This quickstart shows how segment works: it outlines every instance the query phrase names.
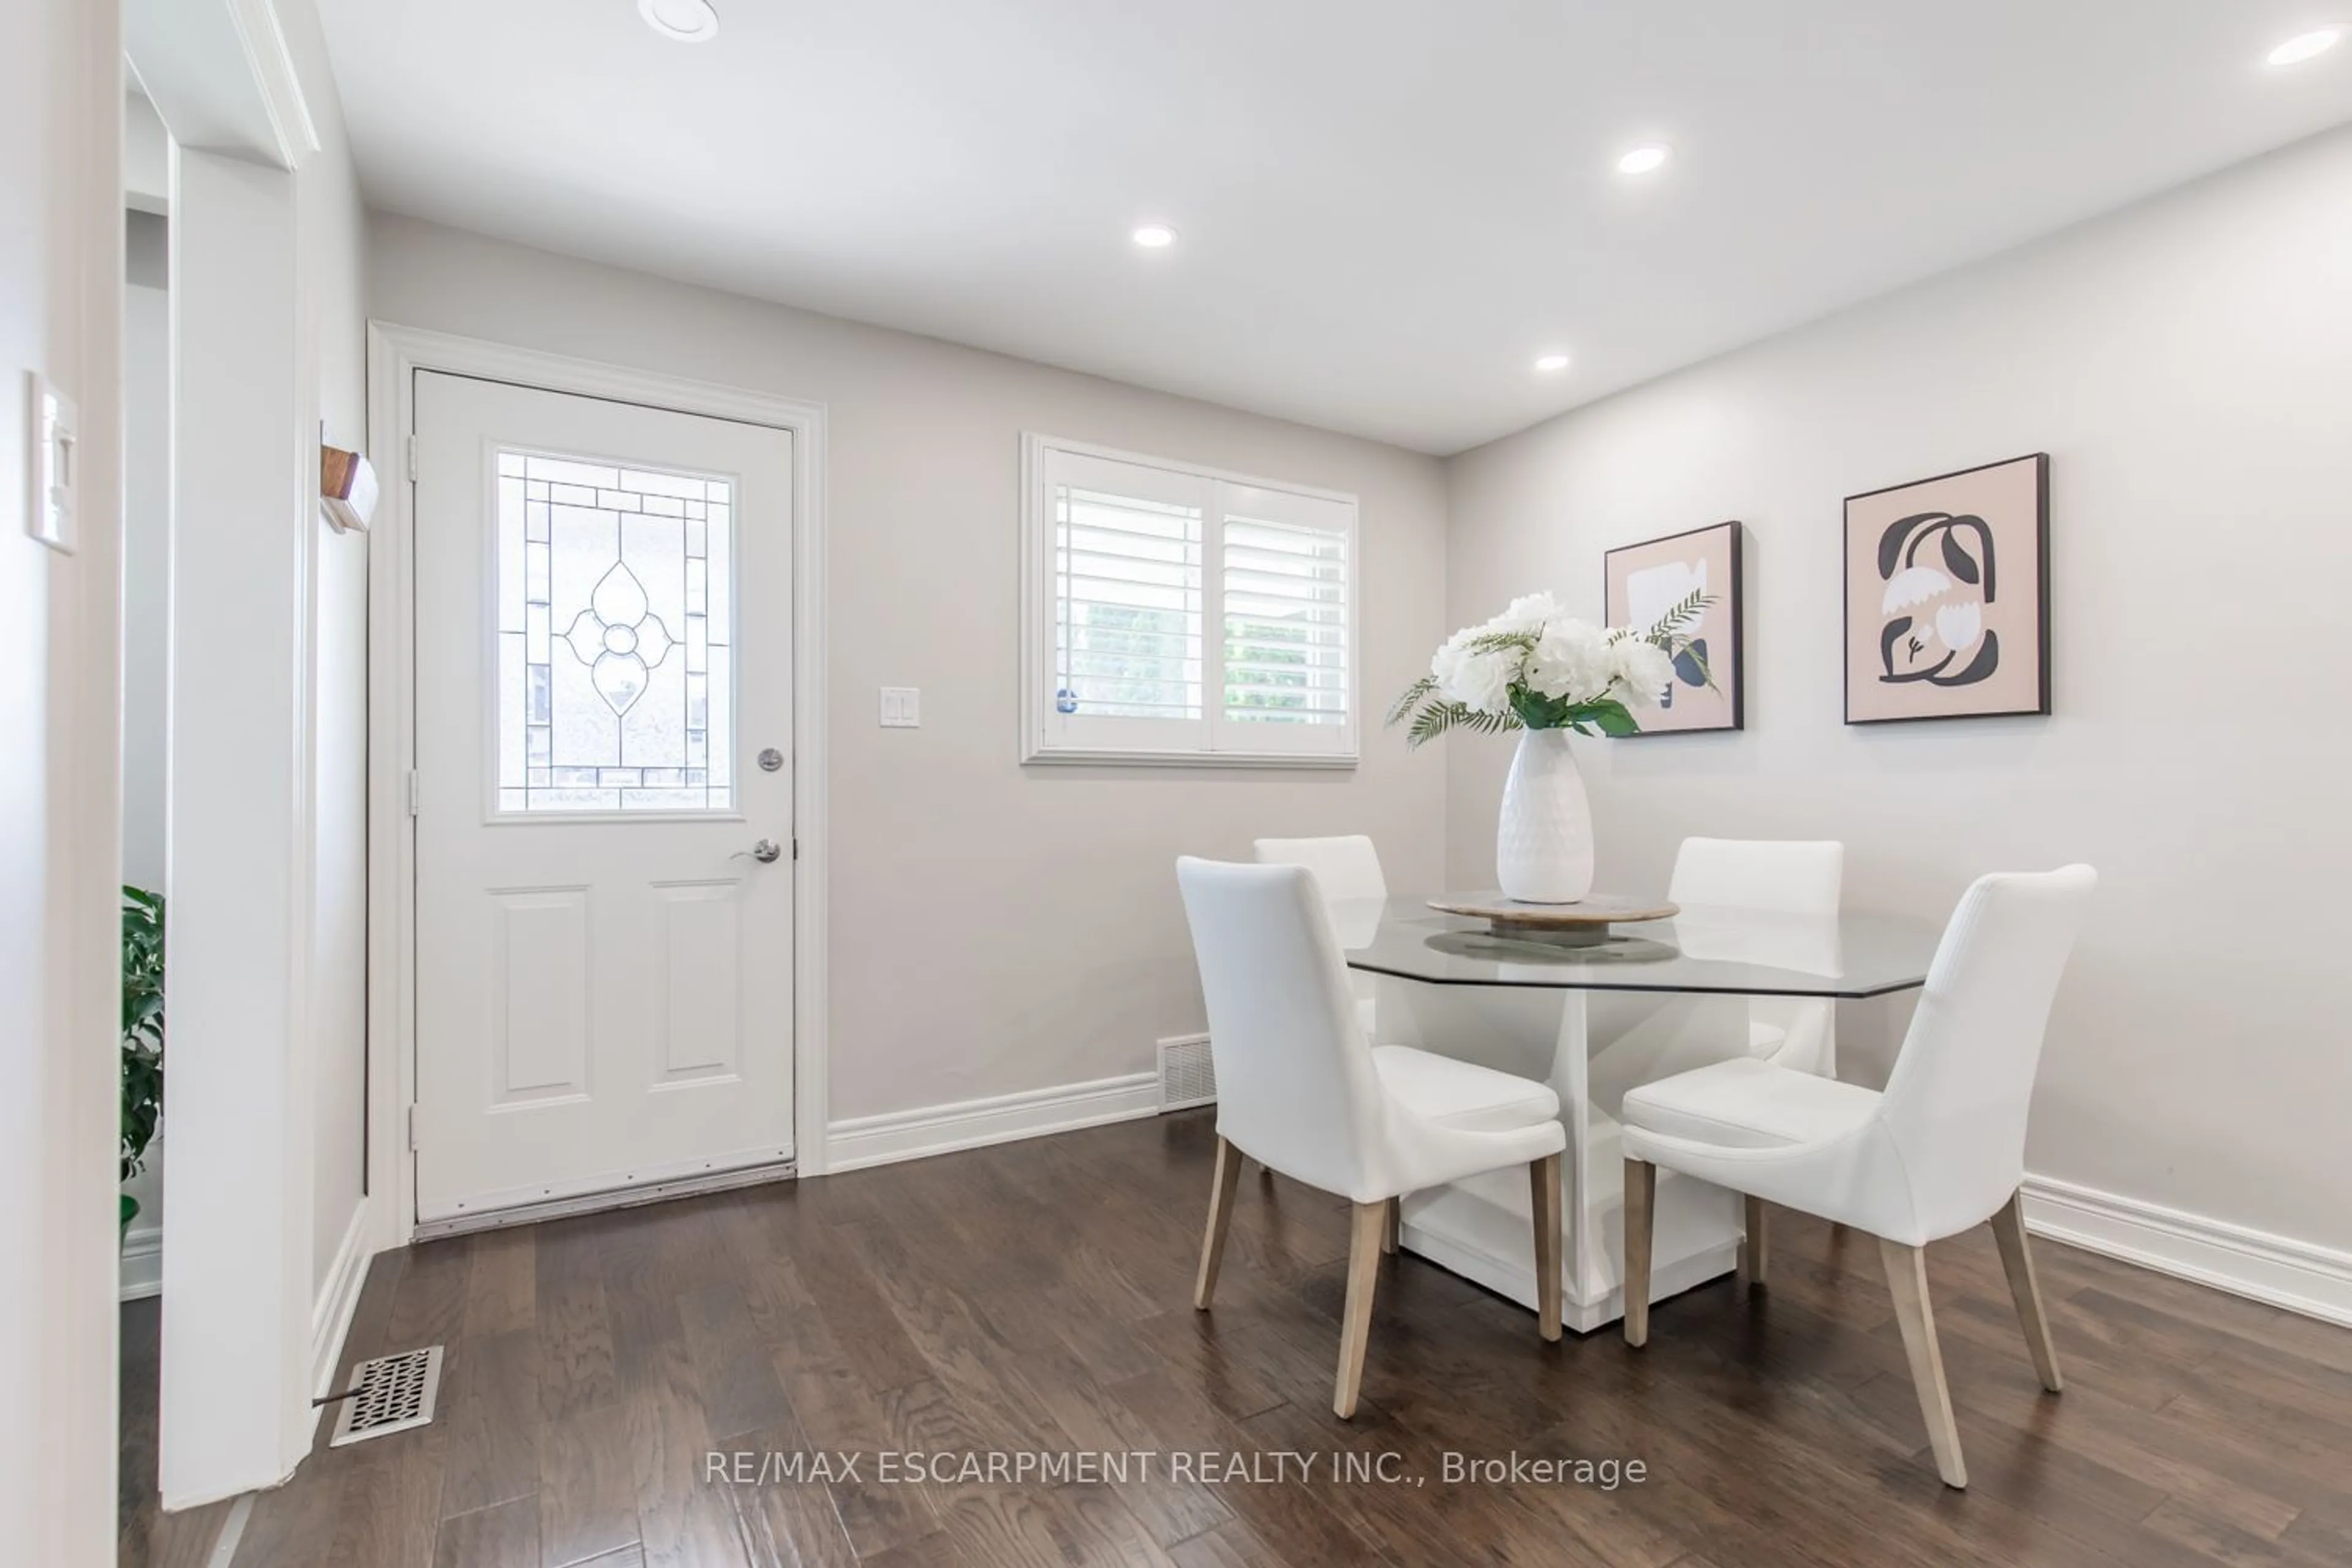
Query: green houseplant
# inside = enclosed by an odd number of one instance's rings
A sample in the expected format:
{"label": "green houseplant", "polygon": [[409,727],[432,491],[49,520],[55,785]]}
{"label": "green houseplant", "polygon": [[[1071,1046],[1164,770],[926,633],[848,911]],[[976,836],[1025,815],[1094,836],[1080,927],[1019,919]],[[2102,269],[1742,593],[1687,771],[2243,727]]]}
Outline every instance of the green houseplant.
{"label": "green houseplant", "polygon": [[[141,1172],[159,1122],[163,1084],[164,999],[164,900],[161,894],[126,885],[121,891],[121,1177],[126,1182]],[[121,1194],[121,1226],[126,1232],[140,1205],[128,1193]]]}

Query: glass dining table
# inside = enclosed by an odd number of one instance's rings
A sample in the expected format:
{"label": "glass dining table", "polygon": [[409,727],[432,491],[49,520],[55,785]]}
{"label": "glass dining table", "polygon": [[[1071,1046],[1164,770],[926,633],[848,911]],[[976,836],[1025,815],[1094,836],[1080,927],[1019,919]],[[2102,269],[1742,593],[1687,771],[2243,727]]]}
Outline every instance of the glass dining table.
{"label": "glass dining table", "polygon": [[[1826,920],[1749,910],[1685,908],[1671,918],[1578,932],[1495,931],[1484,921],[1433,910],[1424,896],[1333,901],[1329,907],[1346,962],[1368,993],[1374,1043],[1411,1046],[1547,1082],[1558,1092],[1568,1139],[1562,1178],[1564,1317],[1569,1328],[1589,1332],[1622,1316],[1622,1161],[1618,1113],[1626,1089],[1734,1056],[1757,1055],[1804,1070],[1834,1071],[1836,1003],[1888,995],[1923,985],[1941,930],[1916,920],[1858,912]],[[1402,1247],[1530,1308],[1536,1304],[1530,1199],[1524,1174],[1514,1168],[1408,1195],[1402,1201]],[[1742,1207],[1735,1194],[1662,1171],[1655,1197],[1653,1300],[1664,1299],[1734,1269]],[[1501,895],[1444,895],[1447,903],[1494,901]]]}

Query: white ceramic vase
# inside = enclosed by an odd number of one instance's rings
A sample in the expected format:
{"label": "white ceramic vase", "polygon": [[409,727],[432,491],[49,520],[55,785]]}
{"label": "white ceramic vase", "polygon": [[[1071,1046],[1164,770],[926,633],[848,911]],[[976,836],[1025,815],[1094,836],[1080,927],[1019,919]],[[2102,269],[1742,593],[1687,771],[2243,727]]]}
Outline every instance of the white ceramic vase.
{"label": "white ceramic vase", "polygon": [[1582,900],[1591,889],[1594,854],[1589,797],[1569,746],[1566,729],[1523,730],[1506,783],[1497,837],[1496,864],[1499,887],[1507,899],[1531,903],[1570,904]]}

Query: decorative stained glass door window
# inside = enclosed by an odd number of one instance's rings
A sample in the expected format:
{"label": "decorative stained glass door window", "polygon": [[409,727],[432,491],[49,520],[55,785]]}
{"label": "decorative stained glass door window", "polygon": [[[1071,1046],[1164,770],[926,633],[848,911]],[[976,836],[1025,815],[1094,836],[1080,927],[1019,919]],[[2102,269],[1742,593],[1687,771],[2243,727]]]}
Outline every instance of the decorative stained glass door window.
{"label": "decorative stained glass door window", "polygon": [[502,451],[497,456],[497,798],[499,814],[733,811],[734,715],[732,538],[733,481],[536,453]]}

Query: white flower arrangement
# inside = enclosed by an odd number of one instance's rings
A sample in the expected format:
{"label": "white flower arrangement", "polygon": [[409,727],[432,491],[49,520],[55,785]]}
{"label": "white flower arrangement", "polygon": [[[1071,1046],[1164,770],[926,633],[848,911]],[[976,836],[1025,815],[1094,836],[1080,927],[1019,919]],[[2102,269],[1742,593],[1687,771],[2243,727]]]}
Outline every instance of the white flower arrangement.
{"label": "white flower arrangement", "polygon": [[1657,708],[1680,660],[1705,668],[1686,635],[1711,598],[1695,590],[1645,631],[1603,627],[1567,616],[1551,594],[1525,595],[1488,622],[1459,630],[1434,653],[1430,670],[1400,698],[1387,716],[1391,726],[1411,719],[1407,743],[1413,748],[1454,728],[1491,733],[1517,730],[1563,728],[1588,734],[1626,735],[1640,730],[1635,712]]}

